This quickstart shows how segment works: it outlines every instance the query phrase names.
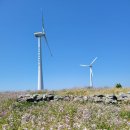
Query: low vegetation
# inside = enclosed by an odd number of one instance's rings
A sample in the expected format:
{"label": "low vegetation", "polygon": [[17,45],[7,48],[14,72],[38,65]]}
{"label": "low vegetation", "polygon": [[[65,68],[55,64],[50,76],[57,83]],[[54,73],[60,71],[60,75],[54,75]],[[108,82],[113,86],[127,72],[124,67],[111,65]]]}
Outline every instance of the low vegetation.
{"label": "low vegetation", "polygon": [[[130,128],[130,104],[117,104],[113,105],[113,104],[106,105],[101,103],[97,104],[98,103],[87,103],[68,101],[56,101],[32,103],[26,102],[22,102],[20,103],[16,101],[16,97],[19,95],[26,93],[36,93],[36,92],[30,92],[32,91],[28,92],[8,92],[0,93],[0,130],[93,130],[97,129],[100,130],[104,129],[109,130],[129,130]],[[130,89],[128,88],[118,88],[92,89],[82,88],[80,89],[61,90],[59,91],[47,91],[41,92],[43,91],[37,92],[37,93],[52,93],[60,95],[82,95],[107,94],[113,94],[126,93],[130,91]]]}
{"label": "low vegetation", "polygon": [[118,85],[117,83],[115,87],[118,88],[122,88],[122,86],[119,82]]}

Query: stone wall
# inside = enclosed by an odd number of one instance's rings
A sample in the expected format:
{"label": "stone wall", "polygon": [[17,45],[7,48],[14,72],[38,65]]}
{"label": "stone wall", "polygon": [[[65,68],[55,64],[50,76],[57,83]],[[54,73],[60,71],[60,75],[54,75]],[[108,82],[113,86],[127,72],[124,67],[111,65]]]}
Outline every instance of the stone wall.
{"label": "stone wall", "polygon": [[36,102],[34,103],[41,101],[41,102],[45,101],[43,102],[56,101],[67,101],[82,102],[93,102],[97,103],[112,104],[122,103],[126,102],[126,103],[130,101],[130,92],[126,93],[119,93],[118,95],[112,94],[108,94],[110,95],[106,94],[95,95],[83,96],[76,96],[70,95],[62,96],[51,94],[32,94],[34,95],[28,94],[19,96],[17,99],[18,102]]}

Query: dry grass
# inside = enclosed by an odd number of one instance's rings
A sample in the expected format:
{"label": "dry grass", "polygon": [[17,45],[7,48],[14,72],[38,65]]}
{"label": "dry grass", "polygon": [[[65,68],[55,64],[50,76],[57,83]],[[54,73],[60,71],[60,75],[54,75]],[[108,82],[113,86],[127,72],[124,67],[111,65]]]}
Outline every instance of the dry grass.
{"label": "dry grass", "polygon": [[125,93],[130,92],[130,88],[100,88],[94,89],[82,88],[78,89],[79,88],[75,89],[71,89],[65,90],[56,91],[55,93],[59,95],[80,95],[85,96],[89,95],[104,94],[114,94]]}

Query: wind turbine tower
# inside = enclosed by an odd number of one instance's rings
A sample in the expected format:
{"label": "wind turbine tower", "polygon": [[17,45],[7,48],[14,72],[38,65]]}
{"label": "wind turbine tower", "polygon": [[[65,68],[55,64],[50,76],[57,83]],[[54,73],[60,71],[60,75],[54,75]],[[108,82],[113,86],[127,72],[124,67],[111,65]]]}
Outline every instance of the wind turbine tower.
{"label": "wind turbine tower", "polygon": [[86,65],[82,64],[79,66],[85,67],[89,67],[90,69],[90,87],[93,87],[93,79],[92,81],[93,75],[93,70],[92,72],[93,63],[97,60],[97,56],[90,64],[91,65]]}
{"label": "wind turbine tower", "polygon": [[50,52],[51,56],[52,56],[52,55],[49,45],[47,41],[46,35],[44,27],[43,16],[43,12],[42,14],[42,32],[38,32],[34,33],[35,37],[38,38],[38,90],[43,90],[44,89],[43,78],[42,63],[42,44],[41,40],[42,42],[42,37],[44,37],[45,41],[46,44]]}

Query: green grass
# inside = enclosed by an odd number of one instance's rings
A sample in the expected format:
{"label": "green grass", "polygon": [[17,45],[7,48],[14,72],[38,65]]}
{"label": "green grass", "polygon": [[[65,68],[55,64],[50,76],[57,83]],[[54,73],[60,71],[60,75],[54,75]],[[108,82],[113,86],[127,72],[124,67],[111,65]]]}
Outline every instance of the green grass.
{"label": "green grass", "polygon": [[129,111],[123,110],[120,112],[120,115],[122,118],[130,120],[130,109]]}

